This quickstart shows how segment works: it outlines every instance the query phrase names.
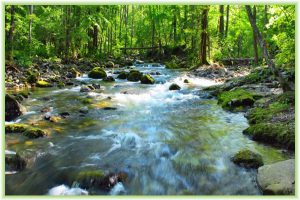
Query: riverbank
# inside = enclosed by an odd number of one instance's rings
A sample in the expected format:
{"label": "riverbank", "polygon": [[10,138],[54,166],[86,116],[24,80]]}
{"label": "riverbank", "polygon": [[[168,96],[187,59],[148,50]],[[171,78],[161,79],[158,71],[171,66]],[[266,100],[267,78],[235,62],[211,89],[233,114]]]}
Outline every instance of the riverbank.
{"label": "riverbank", "polygon": [[[6,125],[7,150],[17,151],[19,158],[27,154],[27,166],[24,166],[24,160],[11,156],[7,157],[7,162],[15,161],[11,171],[27,170],[8,177],[8,193],[24,193],[25,183],[30,180],[38,189],[36,194],[45,194],[51,187],[50,194],[57,194],[63,191],[67,193],[77,188],[76,194],[176,194],[260,194],[256,184],[256,171],[252,169],[243,169],[244,160],[235,165],[231,158],[238,152],[246,147],[260,155],[266,164],[293,158],[292,140],[282,144],[276,144],[276,148],[255,141],[242,133],[248,126],[247,120],[242,116],[245,111],[252,117],[251,110],[257,108],[260,101],[263,109],[272,104],[271,109],[279,105],[281,109],[276,113],[291,112],[282,109],[293,102],[286,102],[292,94],[285,99],[282,95],[278,83],[268,81],[269,71],[261,80],[256,82],[264,68],[258,69],[251,73],[250,67],[238,68],[224,68],[217,65],[189,72],[180,70],[169,70],[158,64],[148,64],[142,65],[142,61],[135,62],[135,66],[126,66],[118,68],[113,64],[105,68],[106,77],[102,77],[103,72],[93,64],[87,66],[46,63],[42,71],[25,72],[14,77],[25,80],[35,80],[29,94],[16,91],[14,99],[25,106],[25,115],[18,116],[13,120],[22,120],[15,124],[24,124],[25,126]],[[43,174],[45,169],[50,170],[53,176],[47,183]],[[87,78],[90,71],[97,71],[101,78],[97,79]],[[241,187],[231,182],[231,187],[227,189],[222,187],[234,178]],[[12,186],[16,183],[20,184],[19,191],[13,191]],[[74,159],[65,153],[70,151],[78,156]],[[19,181],[24,178],[25,172],[30,176],[26,182]],[[142,73],[148,75],[145,82],[141,81]],[[74,181],[85,188],[72,187]],[[44,177],[37,181],[33,181],[36,175]],[[56,64],[61,66],[59,71],[54,72]],[[255,123],[268,123],[265,121],[259,121],[255,117]],[[51,170],[51,162],[55,162],[55,167]],[[92,184],[87,184],[91,179],[96,181]],[[45,154],[52,159],[40,157]],[[149,170],[141,173],[140,168]],[[44,87],[46,81],[51,87]],[[200,183],[195,180],[206,179]],[[78,163],[81,168],[74,168]],[[238,177],[243,177],[243,184]],[[269,118],[258,119],[263,120],[272,120]],[[216,96],[218,100],[214,100],[212,96]],[[262,101],[269,97],[270,101]],[[126,119],[119,117],[127,115]],[[150,165],[144,166],[144,161]],[[31,150],[30,157],[27,150]],[[61,184],[65,186],[53,187]],[[52,73],[57,74],[53,78]]]}

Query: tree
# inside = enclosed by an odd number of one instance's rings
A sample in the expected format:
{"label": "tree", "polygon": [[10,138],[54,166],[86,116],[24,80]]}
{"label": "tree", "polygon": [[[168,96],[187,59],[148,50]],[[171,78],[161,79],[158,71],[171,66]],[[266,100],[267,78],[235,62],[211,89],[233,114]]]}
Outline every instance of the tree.
{"label": "tree", "polygon": [[284,91],[289,91],[293,89],[294,87],[292,82],[288,82],[284,80],[284,79],[276,68],[275,64],[270,56],[270,55],[267,49],[267,44],[264,39],[258,28],[256,24],[255,18],[251,10],[251,9],[250,5],[247,5],[245,6],[250,23],[256,36],[263,51],[263,55],[268,65],[271,69],[281,85],[281,86]]}
{"label": "tree", "polygon": [[229,23],[229,5],[227,5],[226,12],[226,24],[225,35],[227,38],[228,33]]}
{"label": "tree", "polygon": [[15,6],[13,5],[11,5],[10,11],[11,17],[10,21],[9,38],[9,44],[8,59],[9,61],[13,61],[13,54],[14,38],[15,22]]}
{"label": "tree", "polygon": [[208,20],[208,16],[209,6],[206,6],[202,11],[201,29],[202,29],[201,35],[200,52],[200,62],[202,65],[209,64],[207,60],[207,38]]}
{"label": "tree", "polygon": [[219,8],[220,13],[219,22],[219,32],[220,38],[223,38],[224,34],[224,5],[220,5]]}
{"label": "tree", "polygon": [[[254,55],[254,61],[257,66],[258,62],[259,57],[258,59],[258,54],[257,39],[257,35],[254,30],[253,28],[253,39]],[[256,23],[256,6],[253,6],[253,18],[255,25]]]}

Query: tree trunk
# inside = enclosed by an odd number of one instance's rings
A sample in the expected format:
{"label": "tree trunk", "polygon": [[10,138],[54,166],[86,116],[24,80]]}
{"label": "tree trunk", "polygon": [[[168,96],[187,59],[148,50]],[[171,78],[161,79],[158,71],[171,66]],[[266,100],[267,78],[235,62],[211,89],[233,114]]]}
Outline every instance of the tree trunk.
{"label": "tree trunk", "polygon": [[283,91],[289,91],[295,88],[292,82],[285,81],[284,79],[276,68],[275,64],[270,56],[268,51],[267,48],[267,44],[264,39],[257,26],[255,22],[255,19],[252,13],[250,5],[245,5],[245,6],[250,23],[256,35],[260,45],[263,51],[263,55],[269,67],[270,67],[274,74],[277,79],[281,85]]}
{"label": "tree trunk", "polygon": [[177,26],[176,11],[176,8],[174,8],[173,19],[173,36],[174,46],[176,46],[176,42],[177,34],[176,32]]}
{"label": "tree trunk", "polygon": [[70,7],[68,4],[65,9],[66,9],[66,24],[65,31],[66,35],[65,44],[65,62],[69,63],[69,57],[70,41],[70,18],[71,12]]}
{"label": "tree trunk", "polygon": [[131,15],[132,13],[131,17],[132,15],[131,26],[131,34],[130,47],[132,47],[133,41],[134,27],[134,14],[135,16],[134,9],[134,5],[132,5],[131,9],[132,7],[132,11]]}
{"label": "tree trunk", "polygon": [[227,5],[226,12],[226,24],[225,35],[227,38],[228,33],[229,23],[229,5]]}
{"label": "tree trunk", "polygon": [[15,22],[15,7],[16,6],[12,5],[10,10],[11,14],[10,28],[9,31],[9,46],[8,59],[9,61],[13,61],[13,48],[14,38]]}
{"label": "tree trunk", "polygon": [[209,7],[205,7],[202,12],[201,28],[202,28],[201,36],[200,51],[200,63],[203,65],[207,65],[209,64],[206,57],[207,57],[207,37],[208,19],[208,13]]}
{"label": "tree trunk", "polygon": [[219,8],[220,13],[219,24],[219,34],[220,38],[223,38],[224,34],[224,5],[220,5]]}
{"label": "tree trunk", "polygon": [[32,36],[32,19],[33,9],[33,5],[29,5],[29,19],[30,17],[29,24],[29,34],[28,38],[29,44],[31,44]]}
{"label": "tree trunk", "polygon": [[93,27],[93,51],[95,52],[97,50],[98,44],[98,31],[99,33],[98,25],[95,24]]}
{"label": "tree trunk", "polygon": [[[128,5],[125,5],[124,10],[125,8],[125,13],[124,11],[125,15],[125,49],[126,47],[127,49],[127,44],[128,30]],[[125,55],[126,53],[126,49],[125,50]]]}
{"label": "tree trunk", "polygon": [[[253,31],[253,38],[254,54],[254,61],[257,66],[258,62],[258,58],[259,60],[258,55],[257,41],[257,37],[254,30]],[[253,18],[255,24],[256,22],[256,6],[254,6],[253,9]]]}

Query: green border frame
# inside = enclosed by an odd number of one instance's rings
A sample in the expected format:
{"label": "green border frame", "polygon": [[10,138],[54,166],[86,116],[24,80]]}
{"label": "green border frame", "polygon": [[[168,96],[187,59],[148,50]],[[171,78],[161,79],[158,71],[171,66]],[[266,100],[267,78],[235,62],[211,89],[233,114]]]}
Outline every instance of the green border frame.
{"label": "green border frame", "polygon": [[134,0],[126,0],[123,2],[119,0],[113,0],[109,2],[96,1],[86,0],[88,1],[79,0],[64,2],[57,0],[52,1],[48,0],[42,1],[33,1],[23,0],[17,1],[1,0],[1,6],[0,4],[2,19],[0,24],[2,29],[0,38],[2,42],[2,53],[0,54],[1,64],[3,66],[1,71],[2,75],[0,75],[2,78],[0,83],[1,99],[2,103],[0,105],[5,109],[5,33],[5,5],[24,5],[28,4],[35,5],[128,5],[132,4],[145,5],[221,5],[219,4],[229,5],[295,5],[295,9],[296,13],[295,18],[296,22],[295,39],[295,46],[296,44],[295,53],[295,96],[296,100],[295,105],[295,141],[296,139],[295,148],[295,195],[276,196],[268,195],[261,196],[249,195],[195,195],[188,196],[182,195],[169,195],[159,196],[151,195],[139,196],[135,195],[123,196],[109,196],[105,195],[87,196],[65,196],[21,195],[5,195],[5,164],[4,160],[5,156],[5,120],[4,109],[1,112],[2,119],[1,122],[1,147],[2,145],[1,154],[1,159],[3,156],[3,161],[0,169],[2,177],[1,180],[1,199],[53,199],[100,199],[132,199],[130,198],[139,199],[152,199],[156,198],[173,199],[240,199],[298,199],[299,197],[298,183],[299,179],[297,170],[299,166],[298,161],[298,151],[299,137],[297,134],[299,129],[298,124],[298,98],[299,94],[297,90],[298,89],[299,81],[297,78],[299,75],[298,67],[300,62],[298,57],[299,51],[299,29],[300,21],[298,12],[300,12],[299,1],[294,1],[286,0],[286,2],[276,0],[271,2],[247,2],[247,0],[238,2],[232,1],[233,0],[227,2],[214,0],[210,3],[202,1],[192,0],[193,1],[184,0],[179,2],[176,0],[172,2],[165,0],[155,2],[154,0],[142,0],[138,2]]}

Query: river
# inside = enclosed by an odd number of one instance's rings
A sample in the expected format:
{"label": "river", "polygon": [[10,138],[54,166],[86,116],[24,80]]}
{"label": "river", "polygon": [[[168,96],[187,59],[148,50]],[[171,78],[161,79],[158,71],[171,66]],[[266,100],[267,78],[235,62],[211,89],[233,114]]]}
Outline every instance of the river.
{"label": "river", "polygon": [[[60,193],[60,188],[49,193],[51,189],[64,186],[71,187],[74,174],[79,171],[87,168],[98,169],[111,172],[127,172],[128,182],[118,184],[110,191],[88,191],[89,194],[102,195],[124,194],[129,195],[261,195],[256,182],[256,170],[246,169],[233,164],[230,159],[239,150],[246,148],[262,155],[265,164],[281,160],[285,160],[287,156],[281,150],[255,142],[243,135],[242,131],[248,127],[248,122],[243,113],[232,113],[224,110],[217,104],[217,100],[206,93],[202,88],[216,84],[211,80],[189,76],[183,71],[165,69],[163,66],[155,67],[144,65],[135,68],[145,73],[157,72],[161,75],[153,75],[157,84],[147,85],[118,79],[112,83],[106,83],[100,80],[90,79],[85,75],[77,80],[83,83],[97,82],[101,84],[101,92],[80,93],[80,86],[69,86],[63,89],[53,88],[36,88],[24,103],[28,112],[17,119],[18,123],[33,123],[51,133],[48,137],[31,140],[16,134],[6,134],[6,150],[21,152],[28,160],[27,168],[23,171],[5,176],[5,187],[6,195],[36,195],[55,194]],[[39,111],[46,106],[53,108],[51,114],[69,112],[70,116],[56,123],[49,122],[43,119],[43,114]],[[86,106],[80,101],[86,98],[92,99],[92,103],[88,108],[88,114],[79,114],[79,109]],[[168,89],[171,83],[177,83],[182,88],[178,91],[172,91]],[[107,70],[108,74],[116,77],[112,70]],[[184,83],[183,79],[188,79],[190,83]],[[105,110],[107,106],[115,109]]]}

